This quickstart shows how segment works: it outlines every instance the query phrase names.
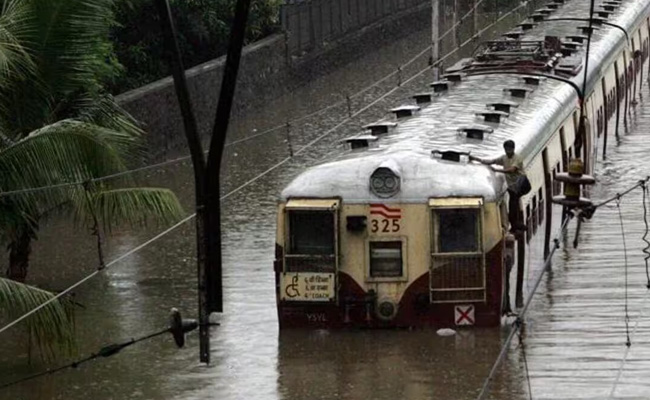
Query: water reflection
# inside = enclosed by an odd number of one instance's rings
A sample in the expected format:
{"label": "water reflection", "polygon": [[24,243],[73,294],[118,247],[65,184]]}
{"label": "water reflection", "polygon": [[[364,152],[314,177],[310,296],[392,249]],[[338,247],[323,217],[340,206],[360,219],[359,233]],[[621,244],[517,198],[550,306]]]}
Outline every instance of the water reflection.
{"label": "water reflection", "polygon": [[[186,349],[178,351],[168,338],[160,338],[131,347],[118,355],[2,392],[0,398],[15,399],[278,399],[475,399],[500,348],[504,332],[497,329],[458,332],[454,337],[440,337],[433,331],[278,332],[272,267],[277,193],[292,176],[329,152],[339,150],[337,139],[357,132],[360,125],[383,115],[383,110],[414,90],[405,88],[354,125],[340,129],[313,149],[228,199],[223,207],[225,310],[220,327],[212,329],[213,365],[199,366],[196,335],[189,335]],[[598,211],[596,219],[584,226],[578,250],[563,248],[534,301],[524,336],[534,398],[606,398],[613,388],[625,347],[623,267],[617,208],[611,206]],[[168,311],[173,305],[191,316],[196,307],[196,279],[193,223],[189,223],[76,291],[78,301],[85,307],[77,311],[77,326],[82,356],[98,350],[101,346],[164,328]],[[633,342],[616,396],[650,397],[647,377],[650,355],[650,317],[640,239],[643,232],[640,196],[623,199],[622,210],[628,239],[630,280],[629,303]],[[68,224],[54,222],[42,231],[40,240],[35,244],[32,276],[35,282],[54,289],[66,287],[97,266],[94,238]],[[650,111],[644,101],[636,107],[629,131],[618,143],[610,139],[609,159],[599,165],[598,176],[601,183],[592,193],[601,199],[627,187],[650,171],[648,132]],[[228,150],[225,193],[259,173],[289,154],[281,133]],[[371,56],[336,72],[332,89],[323,80],[295,95],[295,99],[312,97],[316,104],[324,104],[347,85],[362,86],[388,69]],[[490,390],[490,399],[528,399],[523,348],[512,346]],[[190,162],[141,174],[147,184],[171,187],[188,209],[192,208],[193,194]],[[0,346],[0,376],[4,382],[44,368],[38,361],[28,366],[25,349],[15,346],[22,332],[18,331]],[[248,135],[254,127],[274,125],[285,121],[296,101],[284,100],[251,118],[233,123],[235,135]],[[347,111],[337,109],[290,135],[296,149],[341,120]],[[107,260],[151,237],[158,227],[151,227],[150,233],[121,232],[107,244]],[[382,57],[408,59],[416,44],[428,42],[428,30],[382,50]],[[367,103],[378,95],[369,90],[362,100]],[[425,87],[429,76],[413,86]]]}
{"label": "water reflection", "polygon": [[[479,371],[488,371],[499,350],[500,334],[499,329],[459,331],[456,336],[440,337],[433,330],[411,331],[395,331],[311,332],[297,331],[281,332],[278,341],[278,389],[282,399],[330,399],[334,398],[355,399],[417,399],[429,398],[452,399],[474,398],[478,393],[480,379],[484,377]],[[510,378],[505,381],[498,380],[495,384],[496,391],[505,391],[515,398],[522,392],[519,380]]]}

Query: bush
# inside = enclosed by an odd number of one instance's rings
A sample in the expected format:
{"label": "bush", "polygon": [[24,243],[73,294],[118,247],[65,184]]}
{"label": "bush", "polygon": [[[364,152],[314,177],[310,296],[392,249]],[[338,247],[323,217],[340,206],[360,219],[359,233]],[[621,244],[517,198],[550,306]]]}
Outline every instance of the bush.
{"label": "bush", "polygon": [[[115,18],[118,23],[113,28],[111,34],[118,60],[124,67],[124,73],[119,77],[107,83],[112,93],[120,93],[146,84],[171,74],[168,64],[164,56],[161,26],[154,0],[116,0]],[[177,37],[185,66],[188,68],[220,56],[226,53],[236,0],[169,0],[177,32]],[[247,27],[246,44],[255,41],[279,30],[279,11],[282,0],[252,0]]]}

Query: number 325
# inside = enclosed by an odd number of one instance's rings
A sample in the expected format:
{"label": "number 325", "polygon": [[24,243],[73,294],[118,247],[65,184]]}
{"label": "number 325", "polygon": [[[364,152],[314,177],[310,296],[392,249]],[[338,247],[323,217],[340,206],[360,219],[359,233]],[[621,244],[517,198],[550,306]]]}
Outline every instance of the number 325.
{"label": "number 325", "polygon": [[399,219],[383,219],[379,220],[374,218],[371,222],[372,222],[371,233],[381,232],[386,233],[394,232],[398,232],[400,229]]}

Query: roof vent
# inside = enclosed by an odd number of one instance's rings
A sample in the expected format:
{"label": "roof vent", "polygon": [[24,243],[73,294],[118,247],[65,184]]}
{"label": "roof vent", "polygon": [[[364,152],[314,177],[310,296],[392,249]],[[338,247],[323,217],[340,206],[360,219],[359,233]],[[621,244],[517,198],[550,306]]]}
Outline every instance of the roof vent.
{"label": "roof vent", "polygon": [[502,35],[503,36],[512,39],[519,39],[523,34],[523,32],[515,31],[509,31]]}
{"label": "roof vent", "polygon": [[403,106],[397,107],[390,110],[392,112],[396,115],[397,118],[402,118],[410,116],[416,111],[417,111],[421,110],[419,106],[409,105],[405,105]]}
{"label": "roof vent", "polygon": [[501,111],[497,111],[496,110],[492,111],[488,111],[478,112],[474,115],[484,117],[485,122],[498,123],[500,123],[501,118],[505,118],[509,116],[509,113]]}
{"label": "roof vent", "polygon": [[535,11],[536,14],[540,14],[548,16],[549,15],[553,12],[553,10],[546,8],[542,8]]}
{"label": "roof vent", "polygon": [[370,135],[361,135],[359,136],[351,137],[343,139],[342,141],[350,144],[352,149],[366,148],[369,147],[369,143],[377,140],[377,137]]}
{"label": "roof vent", "polygon": [[502,101],[503,102],[490,103],[486,105],[490,107],[491,107],[496,111],[502,111],[500,112],[510,113],[512,108],[516,108],[519,104],[514,102]]}
{"label": "roof vent", "polygon": [[532,19],[533,22],[540,22],[544,20],[546,16],[547,15],[539,13],[536,13],[532,14],[527,18]]}
{"label": "roof vent", "polygon": [[614,12],[612,11],[604,10],[595,11],[597,12],[595,13],[601,18],[608,19],[611,14]]}
{"label": "roof vent", "polygon": [[577,49],[573,49],[565,47],[562,47],[560,51],[564,57],[568,57],[572,55],[577,52]]}
{"label": "roof vent", "polygon": [[547,9],[556,10],[559,8],[559,4],[557,3],[549,3],[545,6]]}
{"label": "roof vent", "polygon": [[538,25],[533,22],[524,22],[517,25],[519,28],[520,26],[523,31],[531,30],[536,26]]}
{"label": "roof vent", "polygon": [[588,36],[584,35],[569,35],[565,37],[573,42],[582,43],[587,40],[588,40]]}
{"label": "roof vent", "polygon": [[523,98],[525,98],[528,94],[528,93],[532,92],[532,89],[517,87],[513,87],[509,88],[505,88],[504,91],[509,92],[512,97]]}
{"label": "roof vent", "polygon": [[582,68],[582,63],[578,60],[565,60],[555,68],[556,72],[564,73],[572,75],[576,75]]}
{"label": "roof vent", "polygon": [[491,133],[494,131],[492,128],[481,126],[469,126],[467,127],[462,127],[457,130],[461,133],[465,133],[468,139],[472,139],[483,140],[486,133]]}
{"label": "roof vent", "polygon": [[457,73],[447,73],[443,75],[442,74],[442,78],[452,82],[459,82],[462,80],[463,74],[459,73],[455,72]]}
{"label": "roof vent", "polygon": [[[585,34],[593,33],[594,31],[600,29],[595,26],[590,27],[588,26],[578,26],[578,30],[579,29]],[[594,24],[592,25],[597,25],[594,17]]]}
{"label": "roof vent", "polygon": [[428,103],[432,101],[432,97],[434,96],[434,93],[426,92],[424,93],[418,93],[412,96],[415,100],[417,104],[419,104]]}
{"label": "roof vent", "polygon": [[379,135],[388,133],[389,128],[393,128],[397,126],[397,123],[390,121],[379,121],[374,123],[366,125],[362,128],[366,129],[370,129],[372,135],[376,136]]}
{"label": "roof vent", "polygon": [[559,4],[564,4],[565,2],[565,0],[551,0],[553,4],[554,3]]}
{"label": "roof vent", "polygon": [[605,11],[610,12],[614,12],[617,7],[618,9],[619,5],[617,4],[607,3],[603,3],[601,6],[601,8]]}
{"label": "roof vent", "polygon": [[561,45],[565,48],[575,50],[582,46],[582,44],[577,42],[571,41],[561,41]]}
{"label": "roof vent", "polygon": [[525,84],[530,85],[539,86],[539,85],[543,78],[536,76],[524,76],[523,79]]}
{"label": "roof vent", "polygon": [[461,156],[469,156],[470,152],[462,152],[450,150],[432,150],[432,157],[441,159],[447,161],[461,162]]}
{"label": "roof vent", "polygon": [[430,84],[430,85],[433,89],[435,94],[436,93],[447,91],[449,88],[449,82],[447,81],[437,81]]}

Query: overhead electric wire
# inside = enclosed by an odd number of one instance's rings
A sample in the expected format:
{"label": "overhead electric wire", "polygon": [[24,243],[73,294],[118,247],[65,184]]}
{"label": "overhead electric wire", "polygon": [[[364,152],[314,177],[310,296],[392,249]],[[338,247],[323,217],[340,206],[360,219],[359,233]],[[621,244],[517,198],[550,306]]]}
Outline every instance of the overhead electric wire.
{"label": "overhead electric wire", "polygon": [[626,334],[626,346],[631,346],[631,343],[629,331],[629,323],[628,300],[628,262],[627,249],[625,237],[625,232],[624,227],[623,218],[620,206],[620,198],[618,198],[616,202],[620,225],[624,256],[624,294],[624,315]]}
{"label": "overhead electric wire", "polygon": [[33,374],[17,380],[5,383],[0,385],[0,390],[47,375],[51,375],[70,368],[76,368],[85,363],[101,357],[106,358],[118,353],[123,349],[132,345],[161,335],[169,332],[170,328],[165,328],[165,329],[136,339],[133,338],[125,342],[104,346],[99,351],[88,356],[70,363],[52,369],[48,369],[38,373]]}
{"label": "overhead electric wire", "polygon": [[[489,387],[496,373],[498,367],[503,360],[515,335],[523,323],[523,317],[527,311],[536,290],[550,263],[555,252],[560,246],[560,242],[565,235],[565,229],[574,215],[570,213],[568,218],[565,219],[559,230],[559,233],[553,241],[554,245],[549,255],[546,259],[543,267],[536,280],[530,295],[528,297],[524,306],[518,315],[516,320],[511,324],[511,328],[498,356],[493,365],[485,381],[477,399],[479,400],[483,399],[487,396]],[[624,196],[630,193],[634,190],[645,185],[650,180],[650,176],[645,178],[626,190],[591,207],[587,207],[586,210],[592,212],[596,209],[610,203],[610,202],[620,200]],[[638,327],[639,321],[642,317],[642,313],[637,320],[631,335],[626,328],[628,339],[631,341]],[[630,346],[626,346],[627,348],[622,362],[624,365]],[[650,289],[646,295],[645,303],[650,296]],[[621,370],[616,381],[617,383],[622,372],[623,365],[621,365]],[[614,387],[609,397],[613,396]],[[626,287],[627,285],[627,274],[626,276]]]}
{"label": "overhead electric wire", "polygon": [[[89,280],[102,271],[145,247],[166,235],[180,226],[189,221],[196,216],[196,212],[177,223],[147,241],[123,254],[117,258],[107,263],[105,268],[98,269],[54,296],[43,303],[22,315],[1,328],[0,333],[7,330],[51,303],[57,300],[68,293],[75,288]],[[261,173],[221,197],[222,201],[248,186],[292,159],[292,157],[287,157]],[[294,153],[296,155],[304,151],[315,144],[350,120],[352,118],[347,118],[323,134],[314,139]],[[396,87],[354,114],[353,117],[366,110],[392,93],[399,88]],[[409,79],[407,82],[415,78],[430,68],[428,67]]]}
{"label": "overhead electric wire", "polygon": [[[197,213],[193,213],[145,242],[128,251],[115,259],[107,263],[104,268],[98,269],[75,283],[38,306],[20,316],[4,326],[0,329],[0,333],[4,332],[43,308],[47,305],[57,300],[79,286],[114,264],[124,259],[168,234],[195,217]],[[295,150],[294,155],[298,155],[317,143],[353,118],[364,112],[402,87],[396,86],[381,96],[343,120],[296,151]],[[290,161],[294,157],[287,157],[221,197],[222,201],[233,195]],[[532,0],[528,0],[508,12],[495,21],[478,32],[479,37],[484,32]],[[454,54],[459,49],[468,44],[473,39],[469,39],[461,44],[441,58],[440,61],[443,61]],[[427,66],[403,82],[403,84],[407,84],[421,75],[433,66]],[[51,187],[43,187],[39,188],[25,189],[26,190],[44,190]],[[85,182],[63,184],[59,186],[78,184],[82,184]],[[108,179],[116,174],[110,176],[97,178],[95,179]],[[166,163],[177,162],[181,159],[167,161]],[[148,166],[143,168],[152,168],[155,166]],[[125,174],[128,171],[125,171],[118,174]],[[4,194],[10,192],[2,192],[0,197]]]}
{"label": "overhead electric wire", "polygon": [[498,356],[493,365],[482,387],[477,399],[482,400],[487,396],[490,385],[497,371],[497,369],[505,357],[515,336],[523,324],[523,319],[531,303],[533,297],[542,279],[551,263],[556,250],[560,248],[560,243],[565,235],[565,230],[571,220],[575,216],[570,212],[562,224],[556,237],[553,241],[554,245],[546,259],[540,273],[539,273],[532,290],[529,295],[522,309],[518,314],[516,320],[511,324],[511,328]]}
{"label": "overhead electric wire", "polygon": [[95,276],[104,270],[126,258],[161,238],[192,219],[197,215],[195,214],[190,215],[146,241],[126,252],[109,262],[103,267],[99,268],[52,297],[4,326],[0,329],[0,333],[4,332],[28,317],[37,312],[49,304],[57,300]]}
{"label": "overhead electric wire", "polygon": [[[191,159],[190,154],[177,158],[153,164],[135,168],[83,181],[77,181],[31,188],[26,188],[0,192],[0,197],[32,193],[47,190],[60,189],[68,187],[83,185],[89,182],[98,182],[113,179],[120,177],[185,161]],[[366,86],[347,97],[352,98],[356,97],[377,86],[417,60],[433,47],[430,44],[404,64],[400,65],[398,69],[388,74],[371,84]],[[239,144],[264,136],[286,127],[285,123],[245,137],[231,141],[225,144],[226,148]],[[288,121],[289,124],[294,124],[346,103],[348,99],[342,99],[327,106],[300,117]],[[480,0],[465,14],[461,18],[455,25],[450,28],[441,36],[439,40],[443,39],[457,27],[482,4],[484,0]],[[460,48],[464,47],[467,42],[465,42],[443,57],[438,63],[442,62],[449,56],[453,54]],[[475,36],[480,36],[486,29],[477,32]],[[521,7],[521,6],[511,10],[513,11]]]}
{"label": "overhead electric wire", "polygon": [[648,221],[647,203],[648,193],[648,187],[644,182],[642,186],[643,218],[645,227],[645,231],[642,240],[647,244],[643,249],[646,277],[647,281],[646,286],[650,290],[650,273],[649,269],[650,249],[650,241],[648,238],[650,231],[650,227]]}

